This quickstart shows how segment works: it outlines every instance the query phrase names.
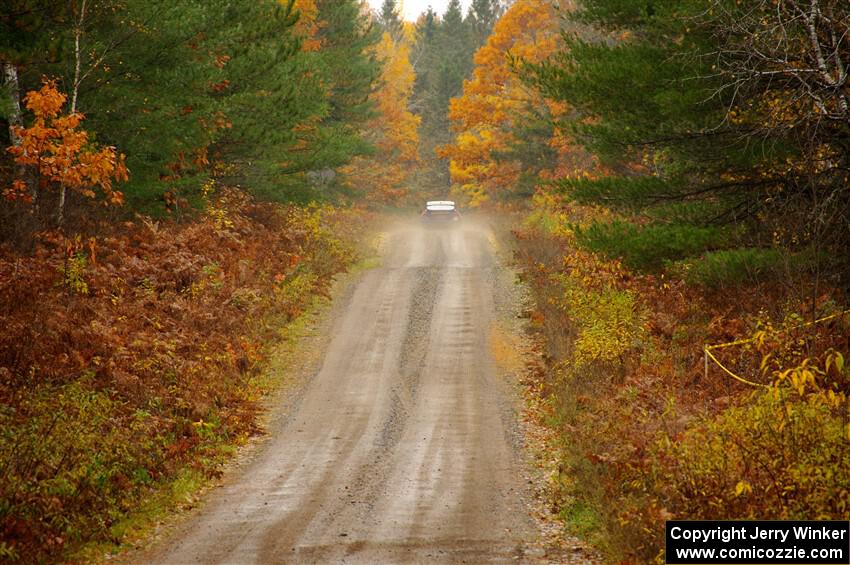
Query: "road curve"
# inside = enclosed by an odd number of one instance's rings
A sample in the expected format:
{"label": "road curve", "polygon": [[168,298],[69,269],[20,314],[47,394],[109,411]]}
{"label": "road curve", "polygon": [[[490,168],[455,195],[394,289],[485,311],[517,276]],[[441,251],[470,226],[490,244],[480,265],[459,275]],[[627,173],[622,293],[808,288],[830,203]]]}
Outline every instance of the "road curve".
{"label": "road curve", "polygon": [[495,319],[494,292],[499,270],[488,230],[468,223],[443,230],[404,225],[387,233],[382,266],[363,273],[337,320],[321,368],[306,385],[290,415],[281,421],[263,448],[243,472],[211,495],[209,501],[155,555],[152,561],[166,564],[213,563],[306,563],[513,562],[529,560],[535,528],[528,515],[522,459],[517,452],[510,397],[490,354],[489,335]]}

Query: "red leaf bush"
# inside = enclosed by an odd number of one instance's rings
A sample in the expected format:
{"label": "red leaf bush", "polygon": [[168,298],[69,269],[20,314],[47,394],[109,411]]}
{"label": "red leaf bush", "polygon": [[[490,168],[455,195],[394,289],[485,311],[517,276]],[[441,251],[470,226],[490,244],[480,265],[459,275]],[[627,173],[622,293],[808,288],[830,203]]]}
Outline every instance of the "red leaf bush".
{"label": "red leaf bush", "polygon": [[[253,378],[262,359],[263,343],[274,329],[299,315],[355,257],[351,243],[365,224],[361,213],[322,207],[297,208],[255,203],[240,191],[226,190],[212,203],[214,212],[190,224],[159,223],[149,219],[127,222],[120,231],[90,239],[43,232],[34,255],[25,256],[0,248],[0,476],[0,557],[42,559],[59,554],[70,545],[92,538],[109,539],[109,528],[156,482],[169,477],[192,460],[202,466],[217,443],[255,433],[259,392]],[[205,469],[215,473],[212,462]]]}

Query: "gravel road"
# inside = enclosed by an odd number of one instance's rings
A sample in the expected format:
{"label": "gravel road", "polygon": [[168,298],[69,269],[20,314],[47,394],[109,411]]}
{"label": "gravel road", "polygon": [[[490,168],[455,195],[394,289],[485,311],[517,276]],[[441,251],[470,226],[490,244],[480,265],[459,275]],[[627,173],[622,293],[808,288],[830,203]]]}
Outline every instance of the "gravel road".
{"label": "gravel road", "polygon": [[536,528],[528,513],[527,479],[519,449],[510,387],[499,374],[490,349],[490,333],[497,316],[495,302],[504,273],[494,254],[492,235],[486,228],[468,222],[451,228],[425,228],[418,225],[398,226],[387,233],[382,246],[382,265],[361,274],[340,306],[321,365],[304,386],[290,412],[269,430],[270,438],[238,475],[209,495],[209,500],[155,552],[152,561],[162,563],[359,563],[460,562],[475,563],[536,561]]}

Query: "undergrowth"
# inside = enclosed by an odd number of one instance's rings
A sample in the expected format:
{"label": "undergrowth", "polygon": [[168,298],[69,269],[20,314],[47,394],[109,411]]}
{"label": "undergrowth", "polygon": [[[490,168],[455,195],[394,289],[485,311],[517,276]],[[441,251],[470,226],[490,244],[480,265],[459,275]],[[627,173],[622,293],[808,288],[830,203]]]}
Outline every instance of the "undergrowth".
{"label": "undergrowth", "polygon": [[141,218],[95,238],[42,233],[37,251],[26,257],[8,249],[0,250],[0,313],[4,330],[0,336],[0,521],[0,560],[31,562],[56,559],[91,540],[117,541],[112,527],[157,487],[190,470],[203,476],[216,476],[223,458],[222,445],[242,442],[257,431],[257,417],[263,388],[257,377],[264,360],[264,345],[280,324],[296,318],[355,258],[354,242],[365,225],[364,213],[323,206],[297,207],[255,203],[242,192],[226,189],[208,197],[206,216],[186,224],[160,223]]}
{"label": "undergrowth", "polygon": [[[531,318],[542,350],[541,362],[530,371],[548,414],[546,421],[557,431],[560,468],[552,497],[568,527],[599,545],[611,562],[663,562],[664,522],[669,519],[846,519],[850,510],[850,437],[848,401],[850,374],[843,358],[850,350],[850,317],[837,317],[820,324],[804,325],[804,321],[839,310],[822,284],[816,299],[781,283],[780,264],[789,262],[770,250],[710,251],[681,270],[681,264],[643,274],[607,255],[607,250],[583,247],[580,225],[591,225],[600,215],[593,209],[553,206],[541,199],[525,225],[516,231],[518,260],[538,305]],[[706,374],[703,345],[729,342],[749,337],[747,342],[714,351],[727,367],[764,387],[747,386],[731,378],[713,365]],[[694,244],[687,254],[702,252],[705,244],[698,237]],[[611,235],[610,246],[634,245]]]}

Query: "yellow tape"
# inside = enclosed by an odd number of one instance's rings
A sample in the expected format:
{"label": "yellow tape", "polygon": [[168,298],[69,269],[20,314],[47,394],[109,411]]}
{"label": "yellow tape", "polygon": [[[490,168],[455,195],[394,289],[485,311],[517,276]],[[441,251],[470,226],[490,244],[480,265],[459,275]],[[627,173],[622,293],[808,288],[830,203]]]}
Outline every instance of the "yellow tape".
{"label": "yellow tape", "polygon": [[768,388],[770,386],[748,380],[735,374],[725,367],[711,352],[707,346],[705,349],[705,354],[710,358],[726,373],[733,378],[743,383],[753,386]]}
{"label": "yellow tape", "polygon": [[[724,348],[736,345],[740,345],[752,342],[758,338],[751,338],[741,339],[731,342],[712,345],[706,345],[703,352],[706,356],[706,376],[707,378],[708,366],[707,361],[709,358],[727,374],[737,380],[748,385],[766,388],[771,388],[767,385],[754,382],[746,379],[734,373],[724,366],[711,352],[711,350]],[[810,326],[819,323],[835,318],[850,314],[850,309],[816,320],[789,328],[789,330]]]}
{"label": "yellow tape", "polygon": [[745,344],[750,342],[755,341],[756,338],[747,338],[745,339],[741,339],[731,342],[719,344],[708,346],[705,347],[710,350],[716,349],[720,349],[732,346]]}

